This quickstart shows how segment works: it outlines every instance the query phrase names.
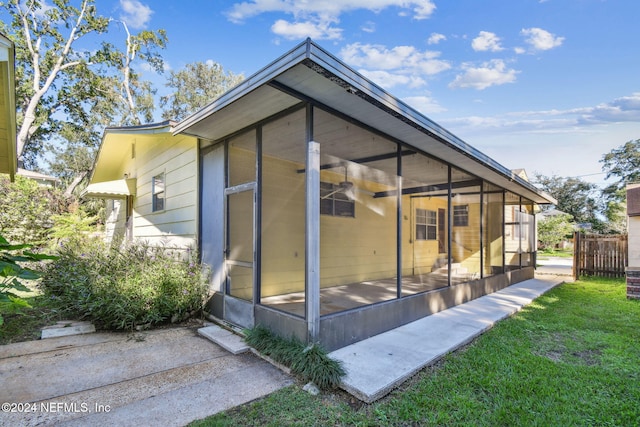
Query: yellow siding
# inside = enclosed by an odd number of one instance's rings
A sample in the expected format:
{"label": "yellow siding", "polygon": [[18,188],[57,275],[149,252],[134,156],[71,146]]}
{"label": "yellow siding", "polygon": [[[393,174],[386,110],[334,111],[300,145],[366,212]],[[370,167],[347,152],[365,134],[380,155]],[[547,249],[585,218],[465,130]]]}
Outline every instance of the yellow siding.
{"label": "yellow siding", "polygon": [[[120,179],[125,175],[131,178],[136,178],[137,185],[133,208],[133,238],[180,248],[195,247],[197,230],[198,204],[198,182],[197,139],[187,136],[173,136],[169,133],[147,134],[137,134],[133,131],[127,134],[113,134],[109,136],[109,148],[101,154],[106,158],[116,156],[124,160],[117,162],[110,162],[108,170],[104,167],[95,174],[107,179]],[[165,173],[165,210],[152,213],[152,177],[162,173]],[[107,225],[107,236],[114,236],[124,229],[125,200],[116,201],[117,212],[107,213],[111,218]],[[107,202],[107,206],[114,206],[114,202]]]}
{"label": "yellow siding", "polygon": [[296,171],[303,166],[297,163],[280,160],[270,157],[264,156],[262,230],[262,274],[261,281],[262,296],[268,296],[294,292],[304,290],[305,268],[305,175]]}

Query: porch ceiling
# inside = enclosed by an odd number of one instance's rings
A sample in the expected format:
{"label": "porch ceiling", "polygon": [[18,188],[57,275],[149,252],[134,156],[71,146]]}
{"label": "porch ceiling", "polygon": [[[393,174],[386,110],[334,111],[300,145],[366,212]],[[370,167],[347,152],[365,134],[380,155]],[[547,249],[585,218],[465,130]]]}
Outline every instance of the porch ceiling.
{"label": "porch ceiling", "polygon": [[[413,147],[499,186],[528,198],[537,203],[555,203],[555,200],[492,159],[480,152],[363,77],[308,40],[200,111],[177,125],[173,133],[185,133],[214,141],[297,104],[302,100],[309,100],[352,118],[403,143],[409,148]],[[364,150],[348,158],[356,159],[372,155]]]}

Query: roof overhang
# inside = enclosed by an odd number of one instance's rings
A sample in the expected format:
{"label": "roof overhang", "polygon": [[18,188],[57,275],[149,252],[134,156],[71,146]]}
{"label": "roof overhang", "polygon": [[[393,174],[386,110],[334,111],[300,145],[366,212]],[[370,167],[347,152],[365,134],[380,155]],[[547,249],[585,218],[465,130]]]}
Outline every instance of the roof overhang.
{"label": "roof overhang", "polygon": [[252,124],[306,101],[341,113],[423,152],[540,204],[557,203],[555,199],[537,188],[510,170],[479,151],[364,77],[308,39],[201,110],[180,122],[173,130],[174,134],[185,133],[215,142]]}
{"label": "roof overhang", "polygon": [[16,127],[15,86],[15,77],[14,73],[15,61],[15,52],[14,43],[2,34],[0,34],[0,87],[2,92],[0,94],[0,173],[8,173],[13,181],[17,168]]}
{"label": "roof overhang", "polygon": [[111,199],[124,198],[128,196],[135,196],[136,192],[136,178],[131,178],[129,179],[124,179],[102,182],[94,183],[87,186],[85,190],[82,191],[81,196],[94,198]]}
{"label": "roof overhang", "polygon": [[91,184],[107,181],[119,180],[123,177],[121,169],[132,158],[131,145],[140,142],[153,142],[158,140],[158,135],[163,133],[170,135],[175,123],[171,121],[165,121],[160,123],[156,123],[139,126],[115,127],[109,127],[104,130],[99,151],[96,157],[89,182]]}

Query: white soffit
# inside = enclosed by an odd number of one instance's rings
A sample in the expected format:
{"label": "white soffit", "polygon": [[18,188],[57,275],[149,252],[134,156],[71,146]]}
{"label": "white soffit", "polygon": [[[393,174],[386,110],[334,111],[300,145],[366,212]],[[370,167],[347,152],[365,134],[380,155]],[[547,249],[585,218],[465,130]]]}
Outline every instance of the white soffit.
{"label": "white soffit", "polygon": [[[503,166],[455,136],[445,129],[392,96],[316,45],[311,40],[307,40],[242,83],[199,112],[187,118],[176,126],[174,133],[185,133],[211,140],[217,140],[299,103],[299,96],[323,104],[424,152],[469,172],[492,183],[539,203],[555,202],[555,200],[519,177]],[[272,80],[298,93],[292,96],[268,85]]]}

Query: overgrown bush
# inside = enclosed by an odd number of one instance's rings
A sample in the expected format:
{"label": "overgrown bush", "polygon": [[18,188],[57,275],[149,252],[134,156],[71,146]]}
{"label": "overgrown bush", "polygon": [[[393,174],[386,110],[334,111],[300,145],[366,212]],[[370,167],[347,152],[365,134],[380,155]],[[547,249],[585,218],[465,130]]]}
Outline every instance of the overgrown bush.
{"label": "overgrown bush", "polygon": [[159,324],[184,320],[201,309],[207,292],[201,266],[194,260],[195,256],[190,252],[185,260],[163,247],[152,246],[142,242],[130,243],[121,248],[109,247],[99,239],[84,238],[66,241],[58,247],[59,259],[49,265],[44,274],[41,285],[45,295],[66,315],[93,320],[99,327],[111,330],[127,330]]}
{"label": "overgrown bush", "polygon": [[34,280],[40,278],[40,273],[28,266],[43,260],[55,259],[56,258],[48,255],[34,253],[27,250],[32,246],[28,244],[23,244],[13,245],[0,234],[0,326],[4,324],[3,314],[4,312],[20,313],[20,308],[31,308],[25,299],[20,297],[16,292],[32,292],[29,288],[22,283],[22,280]]}
{"label": "overgrown bush", "polygon": [[245,341],[259,352],[290,368],[292,373],[299,376],[306,381],[311,381],[322,389],[329,389],[337,387],[345,373],[344,369],[339,361],[330,358],[322,347],[316,344],[306,346],[296,338],[286,339],[274,334],[265,327],[259,326],[246,331]]}
{"label": "overgrown bush", "polygon": [[0,231],[7,240],[15,242],[29,242],[36,247],[44,245],[48,240],[48,235],[53,223],[52,216],[66,212],[68,201],[63,197],[62,192],[58,189],[40,186],[36,181],[20,176],[15,176],[15,182],[11,182],[7,177],[0,174],[0,227]]}

